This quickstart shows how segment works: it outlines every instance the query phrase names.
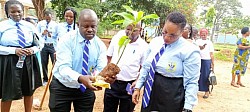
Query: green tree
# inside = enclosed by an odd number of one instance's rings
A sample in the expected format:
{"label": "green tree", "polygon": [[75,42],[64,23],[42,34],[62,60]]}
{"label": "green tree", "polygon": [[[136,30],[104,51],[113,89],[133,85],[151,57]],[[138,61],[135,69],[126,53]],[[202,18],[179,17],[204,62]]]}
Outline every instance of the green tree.
{"label": "green tree", "polygon": [[238,37],[239,32],[243,27],[250,26],[250,17],[248,16],[244,16],[246,17],[239,16],[241,17],[235,17],[227,18],[223,19],[223,23],[221,28],[221,32],[224,33],[229,33],[233,35],[236,35]]}
{"label": "green tree", "polygon": [[[63,12],[66,8],[67,7],[72,7],[76,6],[79,0],[51,0],[50,3],[51,1],[52,5],[51,7],[55,10],[57,17],[59,17],[60,20],[64,19],[63,18]],[[33,0],[35,1],[37,0]]]}
{"label": "green tree", "polygon": [[242,6],[241,3],[237,0],[200,0],[201,6],[205,7],[209,6],[214,5],[215,13],[216,11],[215,16],[215,18],[213,22],[213,26],[211,36],[211,41],[213,41],[213,38],[215,31],[219,30],[222,24],[222,22],[223,18],[234,17],[241,16],[242,14],[239,9],[243,7]]}
{"label": "green tree", "polygon": [[205,27],[210,28],[213,26],[213,23],[215,15],[215,11],[214,7],[210,7],[206,13],[205,26]]}

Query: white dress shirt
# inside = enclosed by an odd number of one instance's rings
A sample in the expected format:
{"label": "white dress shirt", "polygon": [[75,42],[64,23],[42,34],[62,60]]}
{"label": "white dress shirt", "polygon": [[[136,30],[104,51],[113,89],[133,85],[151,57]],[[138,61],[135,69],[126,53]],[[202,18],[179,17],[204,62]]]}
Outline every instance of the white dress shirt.
{"label": "white dress shirt", "polygon": [[[118,65],[121,70],[117,76],[117,80],[126,81],[131,81],[136,79],[138,75],[140,67],[144,61],[145,59],[145,58],[144,54],[147,49],[148,45],[142,38],[138,37],[138,38],[135,42],[127,44],[127,45],[121,58],[118,64]],[[118,60],[120,55],[124,48],[122,48],[121,47],[119,55],[118,52],[119,47],[118,45],[119,39],[118,37],[114,37],[116,38],[112,39],[110,46],[112,46],[108,48],[107,56],[112,56],[111,63],[112,63],[116,64]],[[120,35],[121,38],[124,35]],[[119,34],[123,34],[122,32]]]}

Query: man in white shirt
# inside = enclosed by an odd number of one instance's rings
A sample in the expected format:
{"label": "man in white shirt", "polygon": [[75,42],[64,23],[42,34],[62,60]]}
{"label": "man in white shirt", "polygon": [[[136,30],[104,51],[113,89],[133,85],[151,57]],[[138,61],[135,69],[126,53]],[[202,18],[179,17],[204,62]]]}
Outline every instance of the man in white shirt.
{"label": "man in white shirt", "polygon": [[[127,85],[134,83],[138,76],[139,71],[144,60],[145,59],[144,54],[148,46],[148,44],[139,36],[141,32],[141,25],[139,24],[135,25],[130,25],[126,27],[125,31],[123,30],[113,37],[110,45],[108,49],[108,55],[107,53],[108,61],[115,64],[118,62],[118,67],[122,70],[117,75],[117,80],[112,84],[111,85],[111,89],[107,89],[105,90],[104,101],[104,112],[116,112],[118,108],[118,104],[119,106],[119,112],[133,112],[135,106],[136,105],[132,103],[132,97],[126,90]],[[119,48],[118,43],[121,37],[127,35],[131,41],[126,46],[121,48],[119,54],[118,51]],[[121,54],[122,54],[123,50],[124,48],[124,52],[119,62],[118,61]]]}
{"label": "man in white shirt", "polygon": [[37,27],[39,34],[45,41],[44,46],[41,52],[42,72],[43,70],[43,85],[46,85],[48,81],[48,69],[49,55],[50,57],[52,62],[54,62],[54,55],[55,51],[56,37],[55,31],[57,24],[56,22],[52,20],[52,12],[48,11],[45,11],[44,14],[44,20],[38,22]]}

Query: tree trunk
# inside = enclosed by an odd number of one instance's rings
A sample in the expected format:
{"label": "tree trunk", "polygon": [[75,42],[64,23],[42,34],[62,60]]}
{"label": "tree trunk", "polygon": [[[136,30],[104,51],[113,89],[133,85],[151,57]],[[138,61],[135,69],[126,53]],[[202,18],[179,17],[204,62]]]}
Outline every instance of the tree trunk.
{"label": "tree trunk", "polygon": [[42,13],[44,13],[45,5],[45,0],[32,0],[32,2],[34,6],[38,20],[39,21],[41,21],[43,18],[44,14]]}
{"label": "tree trunk", "polygon": [[213,24],[212,32],[210,40],[213,42],[214,42],[213,36],[214,36],[215,27],[217,27],[217,20],[218,22],[217,18],[218,17],[216,17]]}

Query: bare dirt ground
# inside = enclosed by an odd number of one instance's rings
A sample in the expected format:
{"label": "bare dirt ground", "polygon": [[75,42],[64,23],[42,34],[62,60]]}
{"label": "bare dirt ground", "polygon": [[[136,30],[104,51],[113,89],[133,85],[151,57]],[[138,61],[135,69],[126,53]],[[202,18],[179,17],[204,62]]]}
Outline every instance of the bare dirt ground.
{"label": "bare dirt ground", "polygon": [[[210,95],[208,99],[203,99],[202,97],[204,93],[200,92],[198,93],[198,97],[199,99],[198,104],[194,107],[193,111],[196,112],[250,112],[250,67],[248,67],[247,72],[242,78],[242,82],[246,87],[235,88],[235,87],[230,86],[231,76],[231,72],[232,62],[227,62],[215,60],[215,71],[217,78],[218,85],[215,86],[213,91],[211,95]],[[102,90],[100,91],[96,91],[96,99],[94,107],[94,112],[102,112],[103,106],[103,97],[104,91]],[[11,112],[22,112],[24,111],[23,100],[16,100],[18,101],[13,101],[11,109]],[[48,91],[43,104],[42,110],[38,111],[38,110],[33,109],[33,112],[49,112],[48,104],[49,98],[49,91]],[[39,99],[40,101],[44,93],[45,87],[45,86],[38,88],[34,95],[34,99]],[[140,112],[140,108],[141,106],[142,105],[138,104],[135,109],[135,112]],[[109,41],[105,40],[104,40],[106,44]]]}

